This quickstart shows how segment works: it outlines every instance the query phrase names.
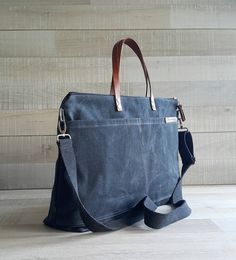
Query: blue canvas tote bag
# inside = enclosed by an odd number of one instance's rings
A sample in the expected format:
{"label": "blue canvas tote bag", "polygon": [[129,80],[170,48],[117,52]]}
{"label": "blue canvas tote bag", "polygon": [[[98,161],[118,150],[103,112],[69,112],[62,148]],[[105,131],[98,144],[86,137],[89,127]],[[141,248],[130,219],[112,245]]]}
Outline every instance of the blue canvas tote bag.
{"label": "blue canvas tote bag", "polygon": [[[112,54],[112,79],[110,95],[71,92],[66,95],[62,102],[59,110],[57,143],[58,147],[58,157],[55,168],[55,176],[48,216],[44,220],[45,224],[51,227],[68,231],[82,232],[90,230],[94,232],[116,230],[143,219],[147,226],[158,229],[173,223],[190,215],[191,210],[182,196],[182,179],[186,171],[195,161],[193,150],[193,145],[191,133],[181,125],[185,119],[182,107],[176,98],[154,98],[148,71],[141,52],[136,42],[129,38],[125,38],[117,42],[114,46]],[[123,45],[129,46],[139,58],[143,69],[146,85],[146,97],[120,95],[120,85],[119,76],[121,53]],[[172,209],[167,213],[161,213],[156,210],[160,205],[169,205]],[[181,158],[182,165],[179,171],[179,158]]]}

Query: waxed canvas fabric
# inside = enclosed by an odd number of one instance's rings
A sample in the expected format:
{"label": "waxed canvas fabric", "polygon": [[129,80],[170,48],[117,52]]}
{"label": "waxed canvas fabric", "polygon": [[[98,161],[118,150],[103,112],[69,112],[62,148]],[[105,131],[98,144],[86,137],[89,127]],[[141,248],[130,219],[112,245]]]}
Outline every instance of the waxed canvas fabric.
{"label": "waxed canvas fabric", "polygon": [[[178,157],[178,129],[177,122],[165,123],[165,117],[177,117],[177,101],[173,99],[155,99],[157,110],[151,111],[148,97],[138,97],[122,96],[123,112],[117,112],[114,105],[114,96],[107,95],[76,93],[69,93],[62,102],[61,106],[64,110],[67,126],[67,132],[71,135],[77,164],[77,176],[81,198],[91,214],[99,219],[105,219],[130,210],[143,198],[147,195],[155,202],[164,201],[170,197],[179,178]],[[50,225],[58,226],[70,229],[84,226],[80,216],[79,210],[76,205],[73,193],[65,178],[65,168],[59,156],[56,166],[56,174],[50,213],[46,221]]]}

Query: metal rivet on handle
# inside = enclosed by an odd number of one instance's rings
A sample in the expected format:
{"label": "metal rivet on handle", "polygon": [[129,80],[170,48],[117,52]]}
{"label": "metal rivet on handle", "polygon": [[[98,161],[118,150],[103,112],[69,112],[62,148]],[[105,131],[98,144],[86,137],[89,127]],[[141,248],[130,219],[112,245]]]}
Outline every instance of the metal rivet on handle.
{"label": "metal rivet on handle", "polygon": [[152,110],[156,111],[156,105],[154,100],[152,98],[151,101]]}
{"label": "metal rivet on handle", "polygon": [[122,107],[121,103],[119,99],[116,99],[117,112],[118,111],[122,111]]}

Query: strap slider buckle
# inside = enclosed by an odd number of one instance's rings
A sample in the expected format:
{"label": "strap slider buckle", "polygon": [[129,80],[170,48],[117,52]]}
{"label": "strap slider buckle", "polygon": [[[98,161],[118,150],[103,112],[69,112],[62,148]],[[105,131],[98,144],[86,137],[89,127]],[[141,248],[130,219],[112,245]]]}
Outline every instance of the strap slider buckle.
{"label": "strap slider buckle", "polygon": [[61,141],[59,140],[62,139],[67,139],[65,138],[71,139],[71,135],[69,134],[62,133],[64,134],[58,134],[57,137],[57,142]]}

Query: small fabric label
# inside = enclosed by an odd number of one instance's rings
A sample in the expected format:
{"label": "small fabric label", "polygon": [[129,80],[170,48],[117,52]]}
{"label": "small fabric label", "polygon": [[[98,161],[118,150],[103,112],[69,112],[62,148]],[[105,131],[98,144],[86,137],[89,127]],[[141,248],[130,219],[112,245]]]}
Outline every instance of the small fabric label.
{"label": "small fabric label", "polygon": [[165,123],[176,123],[177,121],[177,117],[165,117]]}

